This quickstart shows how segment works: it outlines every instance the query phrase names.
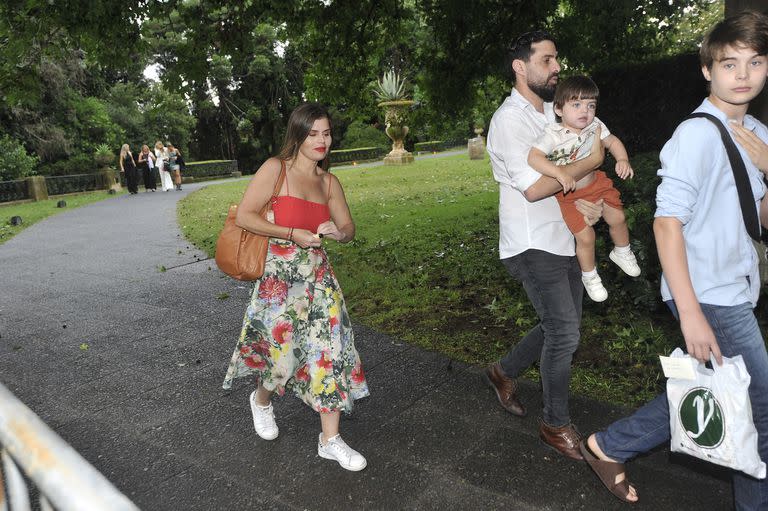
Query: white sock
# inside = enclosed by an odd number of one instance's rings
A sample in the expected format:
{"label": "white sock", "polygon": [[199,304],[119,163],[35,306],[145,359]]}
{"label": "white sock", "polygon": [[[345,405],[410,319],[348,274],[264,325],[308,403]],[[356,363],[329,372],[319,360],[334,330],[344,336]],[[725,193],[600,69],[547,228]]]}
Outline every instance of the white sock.
{"label": "white sock", "polygon": [[585,278],[591,278],[597,276],[598,274],[595,267],[593,270],[587,272],[583,271],[582,272],[582,276]]}
{"label": "white sock", "polygon": [[631,252],[631,248],[630,245],[629,245],[622,247],[616,246],[614,247],[614,251],[618,254],[626,254]]}

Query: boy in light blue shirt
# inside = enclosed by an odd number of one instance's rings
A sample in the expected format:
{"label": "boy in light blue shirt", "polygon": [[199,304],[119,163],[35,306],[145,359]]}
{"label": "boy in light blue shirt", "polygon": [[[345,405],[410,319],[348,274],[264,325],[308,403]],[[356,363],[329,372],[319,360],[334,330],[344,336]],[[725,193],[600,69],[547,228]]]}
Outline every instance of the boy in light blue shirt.
{"label": "boy in light blue shirt", "polygon": [[[763,461],[768,460],[768,353],[753,310],[759,294],[758,257],[745,226],[731,165],[718,129],[709,119],[696,118],[682,122],[661,152],[661,164],[654,229],[662,270],[662,296],[680,322],[688,353],[702,362],[709,361],[711,354],[720,365],[723,357],[742,355],[751,377],[749,392],[754,421],[758,434],[758,450]],[[768,127],[746,114],[750,101],[760,93],[768,77],[768,16],[747,11],[726,19],[715,26],[702,43],[700,53],[703,75],[710,83],[710,94],[696,110],[714,115],[732,130],[746,168],[752,196],[763,226],[768,226],[768,200],[764,178],[768,171]],[[668,401],[665,392],[627,418],[614,422],[604,431],[592,435],[579,446],[584,457],[606,487],[621,500],[635,502],[638,494],[626,479],[624,463],[638,455],[670,440]],[[768,480],[758,480],[739,472],[733,472],[735,509],[768,509]]]}

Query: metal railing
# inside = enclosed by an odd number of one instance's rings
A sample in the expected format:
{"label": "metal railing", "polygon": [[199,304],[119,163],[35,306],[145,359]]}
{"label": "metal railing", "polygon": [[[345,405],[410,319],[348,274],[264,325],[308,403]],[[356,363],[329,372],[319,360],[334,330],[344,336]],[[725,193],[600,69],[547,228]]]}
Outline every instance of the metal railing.
{"label": "metal railing", "polygon": [[4,386],[0,383],[0,447],[2,451],[2,466],[0,484],[0,510],[21,511],[30,510],[30,497],[23,473],[39,489],[41,510],[81,511],[88,510],[134,511],[139,508],[121,493],[99,472],[53,431],[33,412],[20,401]]}
{"label": "metal railing", "polygon": [[15,180],[13,181],[0,181],[0,202],[6,202],[11,201],[28,199],[27,184],[25,180]]}
{"label": "metal railing", "polygon": [[49,195],[58,195],[62,194],[97,190],[104,187],[99,174],[95,173],[89,174],[82,174],[59,176],[46,176],[45,179]]}

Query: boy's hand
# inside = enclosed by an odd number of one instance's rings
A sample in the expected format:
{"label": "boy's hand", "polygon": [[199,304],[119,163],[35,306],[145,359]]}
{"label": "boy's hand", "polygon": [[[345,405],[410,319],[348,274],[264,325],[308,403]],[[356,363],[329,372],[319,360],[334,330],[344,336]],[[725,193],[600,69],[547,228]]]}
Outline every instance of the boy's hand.
{"label": "boy's hand", "polygon": [[633,178],[634,174],[633,170],[628,160],[621,159],[623,160],[617,160],[615,167],[615,170],[618,176],[623,179]]}
{"label": "boy's hand", "polygon": [[729,125],[737,142],[746,150],[753,164],[764,173],[768,173],[768,145],[765,143],[751,131],[736,123],[730,122]]}
{"label": "boy's hand", "polygon": [[712,329],[703,314],[699,313],[689,317],[680,316],[681,329],[686,343],[686,348],[689,355],[704,363],[710,361],[710,352],[715,358],[718,365],[722,365],[722,356],[716,339]]}
{"label": "boy's hand", "polygon": [[564,194],[575,189],[576,183],[575,179],[569,175],[563,170],[560,170],[556,178],[558,182],[559,182],[563,189]]}

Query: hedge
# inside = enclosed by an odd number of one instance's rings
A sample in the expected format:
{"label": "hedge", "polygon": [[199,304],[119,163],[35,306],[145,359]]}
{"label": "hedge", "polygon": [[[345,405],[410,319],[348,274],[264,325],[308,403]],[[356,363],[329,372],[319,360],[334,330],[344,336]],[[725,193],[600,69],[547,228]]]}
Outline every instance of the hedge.
{"label": "hedge", "polygon": [[414,144],[414,151],[419,152],[438,152],[443,151],[460,146],[466,146],[468,140],[464,139],[453,139],[451,140],[443,140],[435,141],[419,142]]}
{"label": "hedge", "polygon": [[379,159],[388,153],[390,149],[379,147],[367,147],[363,148],[335,150],[330,153],[330,159],[331,163],[336,164],[348,162],[355,162]]}
{"label": "hedge", "polygon": [[631,156],[642,151],[659,150],[670,137],[682,119],[697,107],[708,94],[707,84],[702,75],[698,55],[684,54],[653,62],[621,68],[606,68],[595,72],[592,77],[600,89],[600,96],[597,115],[626,146]]}

